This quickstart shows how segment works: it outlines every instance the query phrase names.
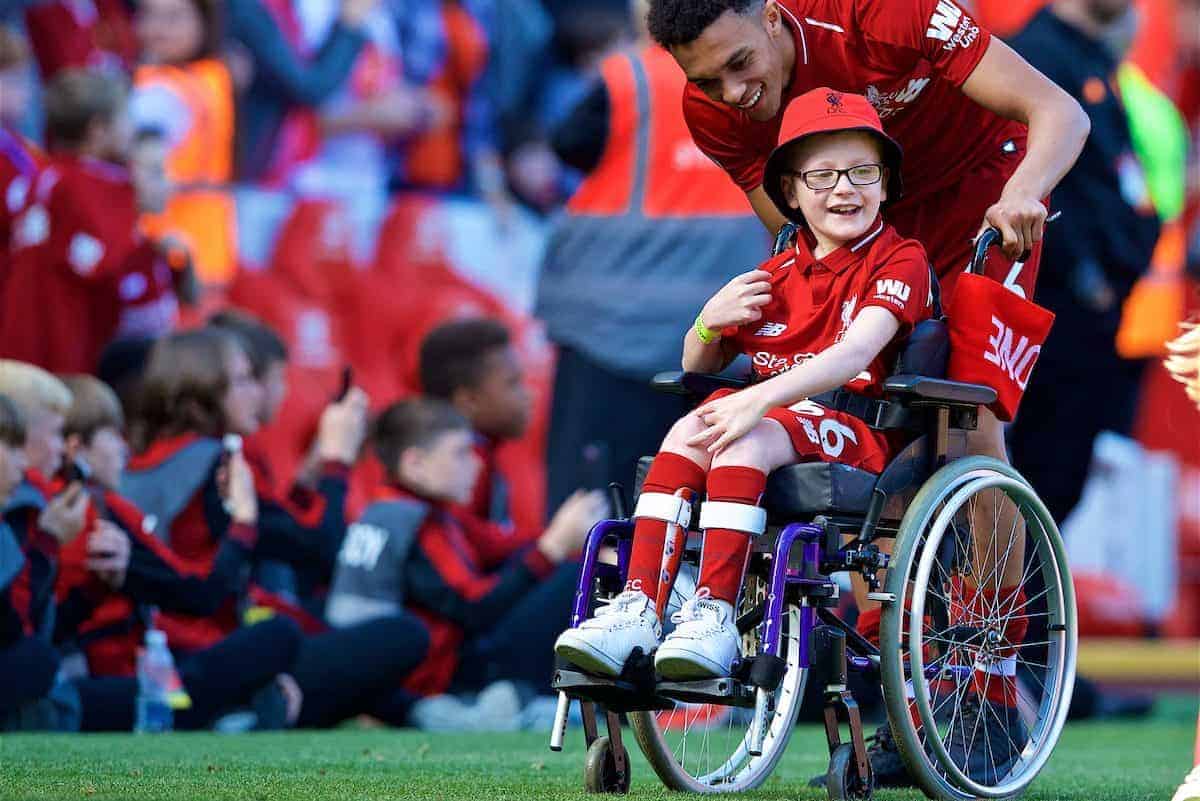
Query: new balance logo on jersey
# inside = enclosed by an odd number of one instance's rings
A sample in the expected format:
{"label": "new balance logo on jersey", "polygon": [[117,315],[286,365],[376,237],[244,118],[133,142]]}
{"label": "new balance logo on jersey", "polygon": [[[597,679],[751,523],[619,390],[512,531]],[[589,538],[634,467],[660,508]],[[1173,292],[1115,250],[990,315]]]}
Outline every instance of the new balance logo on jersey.
{"label": "new balance logo on jersey", "polygon": [[876,296],[890,301],[903,308],[909,299],[911,294],[911,287],[905,283],[897,279],[881,279],[876,281]]}
{"label": "new balance logo on jersey", "polygon": [[963,12],[950,0],[939,0],[927,30],[927,37],[944,41],[949,41],[958,25]]}
{"label": "new balance logo on jersey", "polygon": [[991,349],[984,353],[985,360],[996,365],[1003,371],[1024,391],[1041,349],[1040,345],[1031,346],[1028,337],[1021,335],[1014,345],[1014,340],[1017,336],[1013,329],[993,315],[991,321],[996,333],[987,340]]}
{"label": "new balance logo on jersey", "polygon": [[755,332],[755,336],[770,337],[775,337],[781,335],[787,328],[787,324],[776,322],[766,322]]}

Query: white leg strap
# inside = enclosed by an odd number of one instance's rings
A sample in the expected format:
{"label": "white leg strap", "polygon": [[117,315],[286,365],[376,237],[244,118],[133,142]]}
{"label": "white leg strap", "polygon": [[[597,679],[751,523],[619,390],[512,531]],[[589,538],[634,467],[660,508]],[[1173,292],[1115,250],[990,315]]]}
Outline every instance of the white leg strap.
{"label": "white leg strap", "polygon": [[692,515],[692,508],[691,503],[680,496],[665,493],[643,492],[638,498],[633,515],[634,519],[647,518],[675,524],[686,528],[690,523]]}
{"label": "white leg strap", "polygon": [[974,669],[990,674],[1005,677],[1014,677],[1016,674],[1016,663],[1017,661],[1015,655],[998,659],[977,659],[974,665]]}
{"label": "white leg strap", "polygon": [[701,504],[700,525],[701,530],[716,528],[742,532],[753,535],[759,535],[765,531],[767,520],[766,510],[760,507],[742,503],[707,501]]}

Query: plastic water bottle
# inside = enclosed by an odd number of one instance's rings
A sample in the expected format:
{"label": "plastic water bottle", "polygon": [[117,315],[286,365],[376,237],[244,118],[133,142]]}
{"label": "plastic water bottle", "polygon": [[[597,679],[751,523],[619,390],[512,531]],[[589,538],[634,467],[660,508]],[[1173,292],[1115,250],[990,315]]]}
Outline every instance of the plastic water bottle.
{"label": "plastic water bottle", "polygon": [[170,702],[171,683],[175,673],[173,658],[168,648],[165,632],[155,629],[148,629],[145,636],[145,648],[139,651],[137,662],[137,674],[139,690],[137,694],[135,732],[170,732],[173,727],[173,712]]}

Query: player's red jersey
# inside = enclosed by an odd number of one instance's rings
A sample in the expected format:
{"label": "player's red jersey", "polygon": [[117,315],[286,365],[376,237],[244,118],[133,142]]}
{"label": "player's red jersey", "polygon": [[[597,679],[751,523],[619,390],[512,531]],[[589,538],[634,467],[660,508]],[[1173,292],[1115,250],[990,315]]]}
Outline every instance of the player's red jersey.
{"label": "player's red jersey", "polygon": [[[877,110],[889,135],[898,141],[904,150],[904,179],[906,195],[896,208],[919,203],[922,196],[955,183],[962,175],[991,158],[1007,140],[1024,140],[1025,126],[1003,118],[975,103],[959,90],[985,53],[991,36],[952,0],[913,0],[909,2],[883,2],[879,0],[777,0],[785,21],[794,38],[796,55],[794,71],[781,107],[810,89],[823,86],[866,96]],[[761,184],[765,162],[777,144],[782,114],[767,122],[752,121],[743,111],[709,99],[696,85],[688,83],[684,97],[684,114],[697,145],[729,173],[742,189],[749,192]]]}
{"label": "player's red jersey", "polygon": [[123,304],[121,292],[132,297],[137,287],[122,286],[122,278],[147,266],[146,250],[154,248],[137,230],[138,207],[127,171],[107,163],[60,154],[53,156],[36,178],[28,206],[17,220],[13,230],[11,270],[6,283],[0,320],[0,353],[7,357],[31,362],[54,372],[92,372],[100,350],[117,332]]}
{"label": "player's red jersey", "polygon": [[865,234],[818,260],[813,258],[809,243],[801,239],[796,246],[767,261],[758,268],[770,272],[771,298],[758,321],[727,332],[726,339],[751,358],[755,375],[762,380],[793,368],[840,341],[857,315],[866,307],[877,306],[890,311],[901,323],[897,336],[872,362],[867,370],[846,385],[847,390],[873,397],[883,397],[882,381],[891,374],[903,340],[917,322],[932,316],[932,276],[924,248],[914,240],[904,238],[878,217]]}

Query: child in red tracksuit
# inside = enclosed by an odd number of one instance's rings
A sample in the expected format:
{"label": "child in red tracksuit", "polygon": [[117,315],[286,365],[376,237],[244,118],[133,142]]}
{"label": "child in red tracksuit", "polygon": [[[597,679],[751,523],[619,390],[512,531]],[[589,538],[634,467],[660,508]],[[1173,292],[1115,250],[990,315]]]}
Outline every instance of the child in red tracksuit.
{"label": "child in red tracksuit", "polygon": [[[231,432],[255,432],[263,394],[243,347],[231,333],[212,327],[169,335],[155,345],[143,376],[135,443],[142,450],[132,459],[122,483],[122,493],[157,518],[157,529],[187,566],[209,573],[228,538],[240,539],[259,524],[259,508],[250,469],[241,455],[228,457],[226,481],[221,467],[221,437]],[[352,715],[369,712],[387,720],[402,719],[405,710],[391,707],[390,695],[401,678],[425,656],[429,638],[423,626],[411,616],[400,614],[333,631],[301,611],[261,592],[243,574],[239,594],[259,604],[265,603],[299,619],[307,634],[291,672],[304,696],[298,726],[329,726]],[[230,598],[214,616],[160,615],[159,622],[173,648],[189,651],[205,648],[234,631],[239,623],[237,605]],[[235,473],[244,474],[244,481],[234,481]]]}
{"label": "child in red tracksuit", "polygon": [[[556,653],[587,671],[617,675],[635,647],[654,654],[656,670],[666,679],[687,680],[728,675],[741,650],[735,608],[753,537],[766,531],[766,512],[760,504],[769,473],[796,461],[819,460],[880,472],[901,444],[858,418],[808,399],[837,387],[877,399],[907,333],[932,312],[932,275],[922,245],[899,235],[880,216],[881,206],[901,194],[900,149],[883,131],[876,111],[860,96],[819,88],[797,98],[784,114],[778,145],[767,164],[764,187],[781,212],[802,226],[794,247],[733,279],[706,303],[684,340],[683,368],[692,372],[719,372],[739,353],[751,357],[755,382],[747,389],[718,391],[671,429],[648,473],[634,514],[635,532],[626,589],[593,618],[559,636]],[[668,523],[687,520],[690,509],[678,491],[707,494],[699,517],[704,536],[697,594],[680,611],[677,628],[663,641],[655,603]]]}
{"label": "child in red tracksuit", "polygon": [[430,656],[409,678],[405,687],[419,695],[434,695],[453,689],[477,690],[496,680],[515,680],[545,686],[552,672],[551,647],[574,591],[577,567],[566,560],[577,550],[592,523],[602,515],[604,502],[600,493],[576,493],[564,503],[544,531],[531,538],[513,536],[508,527],[479,518],[466,509],[482,465],[474,449],[471,424],[450,405],[435,399],[413,399],[392,404],[379,415],[371,439],[389,478],[375,491],[374,501],[347,533],[330,597],[330,618],[363,619],[403,605],[422,618],[431,632]]}

